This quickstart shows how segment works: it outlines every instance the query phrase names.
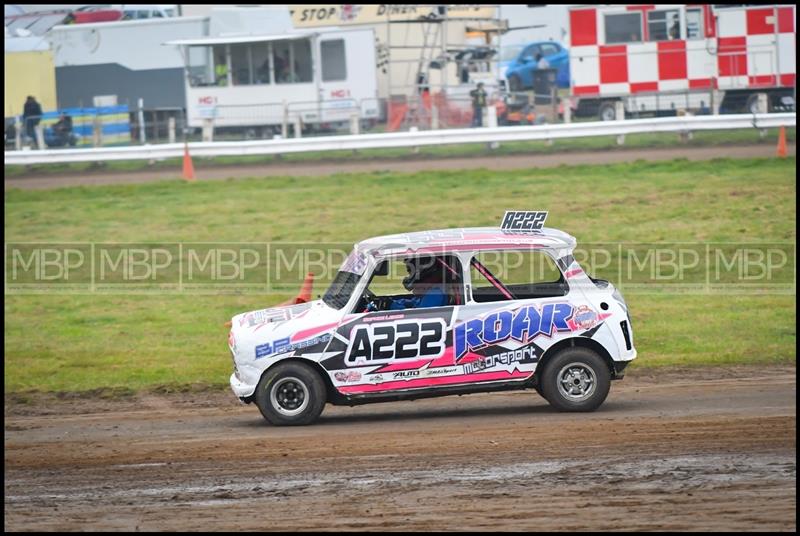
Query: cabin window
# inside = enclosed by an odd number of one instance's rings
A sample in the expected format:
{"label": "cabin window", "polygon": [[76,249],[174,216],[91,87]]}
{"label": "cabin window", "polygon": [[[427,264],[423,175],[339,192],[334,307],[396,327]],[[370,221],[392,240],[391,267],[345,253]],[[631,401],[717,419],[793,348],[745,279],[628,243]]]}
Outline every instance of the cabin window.
{"label": "cabin window", "polygon": [[648,25],[648,41],[659,41],[676,40],[681,39],[681,32],[680,15],[679,10],[666,10],[650,11],[647,13]]}
{"label": "cabin window", "polygon": [[[188,72],[190,87],[199,87],[215,85],[214,63],[213,56],[213,47],[209,46],[188,46],[187,51]],[[224,57],[224,46],[221,50],[222,59]]]}
{"label": "cabin window", "polygon": [[605,26],[605,44],[628,43],[642,42],[642,20],[641,13],[620,13],[618,14],[609,14],[604,16]]}
{"label": "cabin window", "polygon": [[253,84],[253,70],[251,64],[250,44],[231,44],[231,60],[233,79],[233,85],[249,85]]}
{"label": "cabin window", "polygon": [[252,65],[254,76],[254,84],[271,84],[270,53],[269,43],[255,43],[251,45]]}
{"label": "cabin window", "polygon": [[704,37],[703,22],[703,15],[701,9],[687,9],[686,14],[686,23],[687,39],[701,39]]}
{"label": "cabin window", "polygon": [[273,60],[275,80],[276,84],[303,83],[308,83],[312,81],[312,61],[310,40],[306,39],[291,41],[278,41],[273,44]]}
{"label": "cabin window", "polygon": [[345,44],[343,39],[322,41],[320,46],[321,52],[322,80],[325,82],[345,80],[347,77],[345,51]]}

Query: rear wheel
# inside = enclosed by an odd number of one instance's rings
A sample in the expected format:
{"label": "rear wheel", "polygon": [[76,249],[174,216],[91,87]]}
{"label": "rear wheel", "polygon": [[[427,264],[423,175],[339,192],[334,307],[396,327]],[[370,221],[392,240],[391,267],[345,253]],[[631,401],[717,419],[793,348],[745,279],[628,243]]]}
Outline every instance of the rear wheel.
{"label": "rear wheel", "polygon": [[548,362],[539,383],[541,393],[553,407],[561,411],[574,412],[586,412],[593,411],[599,407],[607,397],[610,387],[610,371],[603,359],[594,352],[586,348],[572,347],[561,351]]}
{"label": "rear wheel", "polygon": [[256,392],[255,401],[265,419],[273,425],[305,425],[310,424],[318,418],[324,408],[326,401],[326,391],[324,383],[318,374],[310,366],[296,362],[290,362],[276,365],[265,373],[258,385]]}

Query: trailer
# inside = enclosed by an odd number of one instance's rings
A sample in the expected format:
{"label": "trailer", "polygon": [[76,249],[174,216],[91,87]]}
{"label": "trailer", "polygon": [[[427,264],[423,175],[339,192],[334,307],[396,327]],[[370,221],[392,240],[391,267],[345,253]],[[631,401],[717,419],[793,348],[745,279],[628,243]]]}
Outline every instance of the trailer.
{"label": "trailer", "polygon": [[[570,50],[571,95],[578,115],[597,115],[604,120],[615,119],[618,102],[623,104],[626,114],[675,112],[685,110],[708,113],[772,110],[793,110],[795,99],[795,5],[732,6],[696,4],[673,4],[669,5],[649,5],[579,6],[570,9],[569,19],[571,43]],[[760,99],[759,94],[766,94],[766,102]]]}
{"label": "trailer", "polygon": [[276,130],[283,125],[300,123],[316,127],[349,121],[355,116],[361,119],[377,119],[380,114],[377,86],[377,70],[375,58],[375,37],[372,29],[338,29],[327,31],[291,31],[276,35],[222,36],[175,40],[166,43],[180,48],[184,61],[187,122],[190,127],[203,127],[210,123],[216,128],[239,127],[259,127]]}

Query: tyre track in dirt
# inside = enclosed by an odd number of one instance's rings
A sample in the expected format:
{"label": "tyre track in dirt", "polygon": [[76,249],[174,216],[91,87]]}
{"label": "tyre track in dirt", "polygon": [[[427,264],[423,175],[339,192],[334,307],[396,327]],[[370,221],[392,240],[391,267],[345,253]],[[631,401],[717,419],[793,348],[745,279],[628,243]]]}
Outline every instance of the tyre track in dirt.
{"label": "tyre track in dirt", "polygon": [[[293,176],[299,177],[308,176],[320,177],[338,173],[372,173],[385,171],[407,173],[422,171],[480,169],[502,170],[557,167],[562,165],[605,164],[642,160],[649,161],[664,161],[684,158],[690,160],[706,160],[718,158],[759,158],[774,157],[776,151],[773,144],[761,144],[734,146],[702,147],[683,146],[666,148],[615,149],[604,151],[567,151],[560,153],[437,158],[422,158],[410,156],[404,159],[346,160],[324,160],[313,162],[274,163],[258,165],[210,166],[198,159],[195,163],[196,174],[199,181],[260,177]],[[174,170],[155,169],[131,172],[111,172],[99,170],[80,173],[50,174],[27,174],[23,177],[5,177],[5,188],[44,189],[78,186],[114,184],[132,184],[181,179],[181,169],[177,164]],[[796,155],[795,144],[790,144],[787,149],[792,157]]]}
{"label": "tyre track in dirt", "polygon": [[267,426],[254,406],[241,406],[226,392],[142,396],[115,401],[43,399],[33,405],[21,405],[5,398],[5,530],[576,530],[794,530],[796,526],[796,369],[787,366],[690,369],[653,373],[634,370],[621,382],[614,382],[609,398],[597,413],[559,414],[532,391],[484,394],[354,407],[327,407],[316,427],[282,428]]}

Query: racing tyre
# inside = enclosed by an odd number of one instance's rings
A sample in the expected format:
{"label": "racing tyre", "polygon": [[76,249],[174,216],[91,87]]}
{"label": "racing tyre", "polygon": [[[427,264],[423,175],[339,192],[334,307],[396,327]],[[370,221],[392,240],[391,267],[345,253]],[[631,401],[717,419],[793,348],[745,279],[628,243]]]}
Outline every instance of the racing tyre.
{"label": "racing tyre", "polygon": [[301,363],[290,362],[276,365],[265,373],[258,385],[256,392],[255,401],[265,419],[273,425],[305,425],[313,423],[320,415],[326,402],[326,388],[320,376],[309,366]]}
{"label": "racing tyre", "polygon": [[517,75],[513,75],[508,79],[509,89],[512,92],[518,92],[522,90],[522,84],[520,79]]}
{"label": "racing tyre", "polygon": [[554,407],[560,411],[573,412],[586,412],[593,411],[599,407],[607,397],[610,387],[610,371],[603,359],[591,350],[580,347],[572,347],[561,351],[551,360],[547,364],[539,383],[542,396]]}

